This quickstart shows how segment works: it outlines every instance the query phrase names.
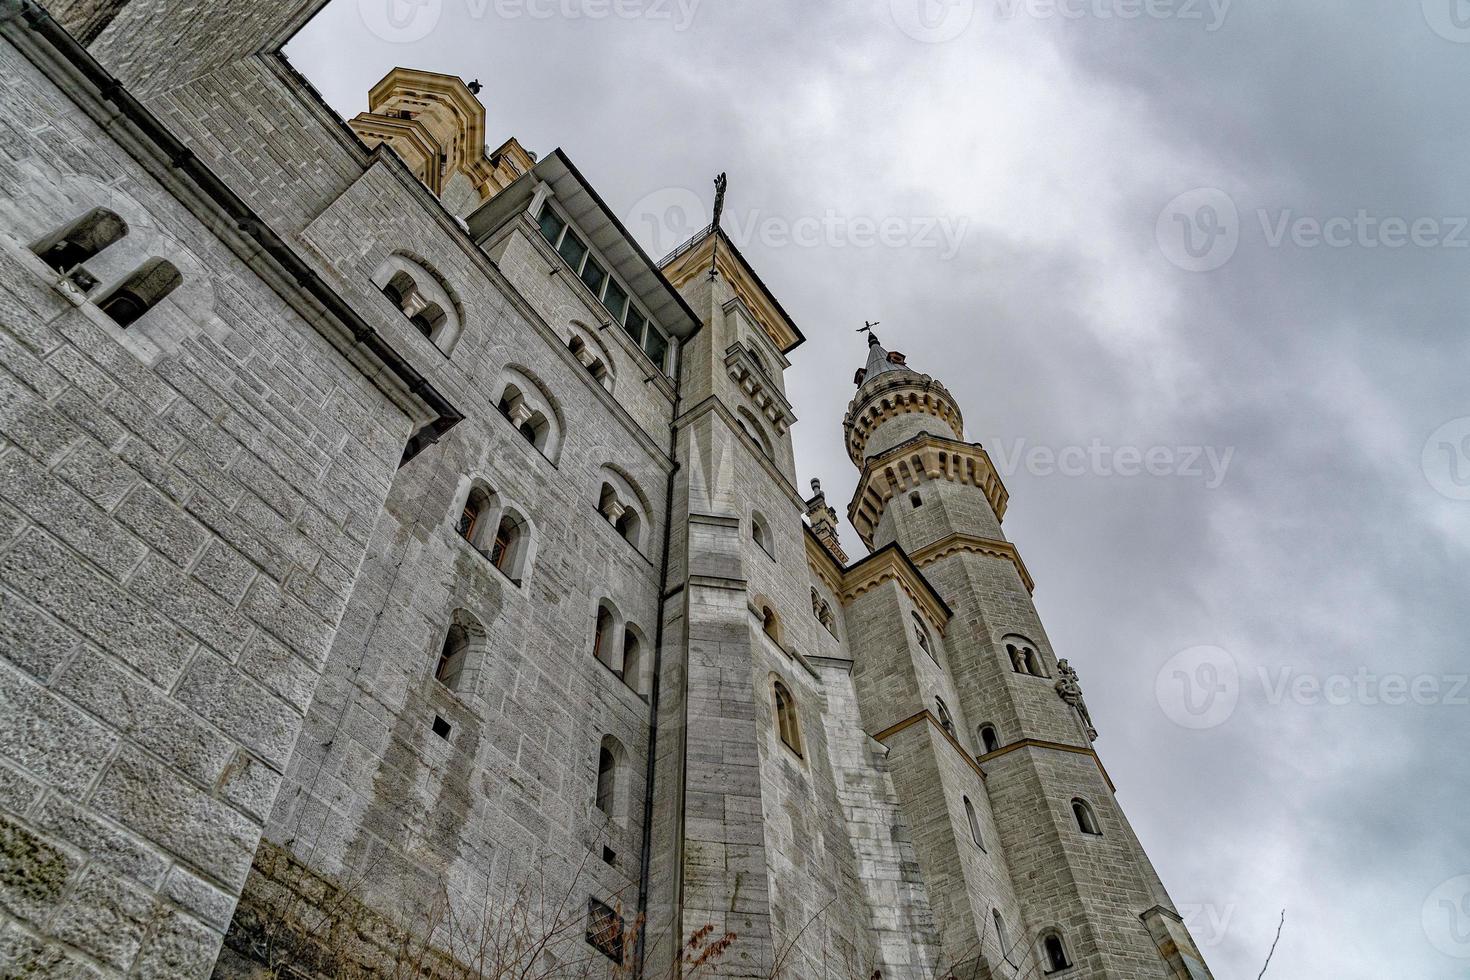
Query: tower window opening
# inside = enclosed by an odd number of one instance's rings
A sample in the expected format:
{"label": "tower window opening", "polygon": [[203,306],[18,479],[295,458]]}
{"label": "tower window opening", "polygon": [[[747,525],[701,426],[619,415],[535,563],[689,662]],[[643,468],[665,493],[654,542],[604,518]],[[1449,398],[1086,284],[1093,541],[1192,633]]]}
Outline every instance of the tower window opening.
{"label": "tower window opening", "polygon": [[801,739],[796,711],[795,702],[787,688],[779,679],[773,682],[773,695],[777,728],[781,741],[797,755],[802,757]]}
{"label": "tower window opening", "polygon": [[911,611],[911,621],[916,640],[921,650],[937,661],[932,638],[927,627],[917,612]]}
{"label": "tower window opening", "polygon": [[997,752],[1000,747],[998,737],[995,728],[989,724],[980,726],[979,732],[982,746],[985,753]]}
{"label": "tower window opening", "polygon": [[452,690],[457,689],[469,643],[467,632],[461,625],[452,625],[445,639],[435,671],[435,679]]}
{"label": "tower window opening", "polygon": [[605,604],[598,608],[593,641],[593,654],[595,658],[611,668],[612,664],[612,633],[614,626],[614,616],[612,612]]}
{"label": "tower window opening", "polygon": [[610,818],[620,821],[625,810],[625,799],[628,789],[624,786],[625,762],[625,753],[620,742],[613,735],[604,735],[599,748],[595,802],[597,809]]}
{"label": "tower window opening", "polygon": [[954,722],[945,702],[936,695],[935,701],[938,719],[943,730],[952,737],[956,737]]}
{"label": "tower window opening", "polygon": [[34,246],[33,251],[55,272],[69,276],[84,292],[96,283],[80,266],[127,235],[128,227],[125,221],[115,213],[104,208],[94,208]]}
{"label": "tower window opening", "polygon": [[182,276],[172,262],[156,257],[147,261],[99,302],[98,307],[123,328],[128,328],[183,283]]}
{"label": "tower window opening", "polygon": [[774,550],[768,525],[764,517],[758,512],[753,512],[751,516],[751,538],[768,556],[774,558]]}
{"label": "tower window opening", "polygon": [[1006,646],[1007,655],[1014,672],[1043,678],[1047,677],[1040,655],[1032,646],[1008,642]]}
{"label": "tower window opening", "polygon": [[992,909],[992,917],[999,945],[1003,956],[1008,963],[1011,962],[1010,947],[1002,917],[997,909]]}
{"label": "tower window opening", "polygon": [[1054,932],[1050,932],[1043,939],[1043,958],[1046,964],[1045,973],[1051,973],[1070,968],[1072,965],[1066,954],[1064,945],[1060,936]]}
{"label": "tower window opening", "polygon": [[763,633],[775,643],[780,644],[780,619],[771,606],[767,605],[762,607],[760,611]]}
{"label": "tower window opening", "polygon": [[914,491],[909,494],[909,499],[912,507],[916,509],[923,506],[923,499],[919,491]]}
{"label": "tower window opening", "polygon": [[976,811],[970,799],[966,796],[963,800],[969,830],[973,841],[982,851],[986,851]]}
{"label": "tower window opening", "polygon": [[1071,806],[1078,829],[1081,833],[1093,836],[1101,836],[1101,831],[1095,814],[1089,803],[1079,798],[1072,801]]}

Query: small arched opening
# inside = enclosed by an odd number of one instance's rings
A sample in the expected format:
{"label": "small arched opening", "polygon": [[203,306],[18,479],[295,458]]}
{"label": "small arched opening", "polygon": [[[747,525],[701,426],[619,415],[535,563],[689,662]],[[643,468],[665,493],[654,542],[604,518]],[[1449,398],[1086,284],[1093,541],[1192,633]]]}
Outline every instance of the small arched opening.
{"label": "small arched opening", "polygon": [[980,739],[984,753],[988,754],[999,750],[1000,744],[996,730],[993,725],[986,724],[979,727],[979,733]]}
{"label": "small arched opening", "polygon": [[778,679],[773,681],[773,699],[776,725],[779,738],[786,746],[798,756],[802,756],[802,744],[795,700],[783,682]]}
{"label": "small arched opening", "polygon": [[125,221],[113,211],[99,207],[91,210],[35,245],[32,250],[53,270],[62,274],[72,274],[78,267],[127,235],[128,227]]}
{"label": "small arched opening", "polygon": [[1101,830],[1094,811],[1088,802],[1080,798],[1072,799],[1071,807],[1078,830],[1082,833],[1093,836],[1101,836]]}
{"label": "small arched opening", "polygon": [[99,308],[122,327],[127,329],[182,283],[183,279],[177,268],[168,260],[156,257],[150,259],[137,269],[98,303]]}
{"label": "small arched opening", "polygon": [[1048,930],[1042,937],[1042,960],[1045,965],[1044,972],[1049,974],[1070,968],[1072,963],[1067,953],[1064,941],[1060,933],[1055,930]]}
{"label": "small arched opening", "polygon": [[953,719],[948,708],[942,698],[936,696],[935,700],[937,717],[943,730],[952,737],[956,737],[956,733]]}
{"label": "small arched opening", "polygon": [[965,795],[963,801],[968,827],[975,845],[984,851],[985,847],[977,813],[970,799]]}

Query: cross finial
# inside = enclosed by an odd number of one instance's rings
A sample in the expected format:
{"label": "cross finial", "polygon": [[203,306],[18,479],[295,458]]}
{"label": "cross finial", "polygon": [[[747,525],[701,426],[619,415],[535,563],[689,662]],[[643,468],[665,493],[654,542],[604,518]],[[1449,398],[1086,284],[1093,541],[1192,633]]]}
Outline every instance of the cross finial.
{"label": "cross finial", "polygon": [[865,326],[855,331],[861,333],[867,332],[868,336],[868,342],[870,346],[878,344],[878,339],[874,330],[876,326],[880,325],[880,321],[865,321]]}

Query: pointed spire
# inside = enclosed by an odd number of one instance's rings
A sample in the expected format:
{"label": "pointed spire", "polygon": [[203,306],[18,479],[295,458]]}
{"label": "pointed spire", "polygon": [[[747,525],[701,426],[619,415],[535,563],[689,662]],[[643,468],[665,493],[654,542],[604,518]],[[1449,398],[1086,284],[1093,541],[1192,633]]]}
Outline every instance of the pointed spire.
{"label": "pointed spire", "polygon": [[859,370],[855,376],[855,384],[860,386],[880,374],[893,371],[907,370],[904,354],[897,352],[891,352],[885,349],[875,333],[869,330],[868,335],[869,351],[865,367]]}
{"label": "pointed spire", "polygon": [[827,502],[819,480],[811,479],[811,485],[814,495],[806,501],[806,515],[815,536],[832,554],[844,567],[850,560],[840,544],[836,511]]}

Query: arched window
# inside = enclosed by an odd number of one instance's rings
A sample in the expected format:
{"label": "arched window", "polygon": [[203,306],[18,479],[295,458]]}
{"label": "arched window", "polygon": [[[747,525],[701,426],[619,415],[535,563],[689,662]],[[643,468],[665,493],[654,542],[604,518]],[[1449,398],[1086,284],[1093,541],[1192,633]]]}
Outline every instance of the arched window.
{"label": "arched window", "polygon": [[772,683],[777,728],[780,739],[789,748],[799,756],[802,755],[801,741],[795,703],[788,689],[779,679]]}
{"label": "arched window", "polygon": [[473,545],[480,546],[480,538],[484,536],[492,514],[492,503],[489,492],[482,486],[473,486],[468,495],[456,528],[458,534]]}
{"label": "arched window", "polygon": [[995,927],[997,938],[1003,957],[1008,961],[1010,960],[1010,951],[1009,942],[1006,933],[1004,923],[998,909],[992,909],[992,913],[993,923]]}
{"label": "arched window", "polygon": [[762,629],[766,636],[779,645],[780,641],[780,621],[778,616],[770,606],[766,605],[761,608]]}
{"label": "arched window", "polygon": [[595,624],[593,651],[594,657],[611,668],[613,667],[615,618],[615,614],[609,606],[605,603],[599,606]]}
{"label": "arched window", "polygon": [[98,304],[99,308],[125,329],[134,323],[183,282],[182,276],[172,263],[164,259],[155,257],[147,261],[116,287]]}
{"label": "arched window", "polygon": [[1039,655],[1035,650],[1028,647],[1024,649],[1025,660],[1028,672],[1034,676],[1043,677],[1047,676],[1046,674]]}
{"label": "arched window", "polygon": [[456,299],[444,282],[421,263],[400,253],[391,256],[380,265],[373,276],[373,281],[388,300],[420,333],[443,351],[448,352],[461,329]]}
{"label": "arched window", "polygon": [[467,634],[462,626],[456,624],[451,626],[445,639],[435,671],[435,679],[451,689],[455,689],[460,677],[469,643]]}
{"label": "arched window", "polygon": [[751,538],[769,557],[774,557],[773,550],[774,546],[771,537],[768,525],[764,517],[758,512],[752,512],[751,519]]}
{"label": "arched window", "polygon": [[1004,641],[1008,659],[1014,672],[1040,677],[1047,677],[1041,657],[1029,640],[1018,637],[1009,637]]}
{"label": "arched window", "polygon": [[621,536],[636,547],[639,545],[641,530],[641,520],[637,511],[630,507],[625,506],[621,514],[614,523],[614,527]]}
{"label": "arched window", "polygon": [[[58,273],[67,274],[108,247],[126,236],[128,229],[126,222],[115,213],[104,208],[94,208],[34,246],[33,251],[49,266]],[[94,284],[88,276],[85,282],[74,276],[74,281],[85,290]]]}
{"label": "arched window", "polygon": [[1060,935],[1054,931],[1050,931],[1043,936],[1042,943],[1042,950],[1046,973],[1052,973],[1071,967],[1071,963],[1066,953],[1065,946]]}
{"label": "arched window", "polygon": [[506,384],[497,405],[498,409],[524,439],[551,461],[555,462],[561,442],[561,425],[551,401],[544,391],[517,372],[512,372],[513,379]]}
{"label": "arched window", "polygon": [[916,509],[923,506],[923,502],[921,494],[919,491],[912,491],[909,496],[909,500],[912,507]]}
{"label": "arched window", "polygon": [[[472,688],[471,658],[474,654],[477,660],[483,653],[485,635],[483,627],[473,615],[462,609],[455,612],[439,652],[434,674],[436,680],[451,690],[458,691]],[[477,663],[474,670],[480,669]]]}
{"label": "arched window", "polygon": [[632,629],[625,629],[622,662],[621,675],[626,685],[635,692],[641,692],[641,645],[636,634]]}
{"label": "arched window", "polygon": [[820,595],[814,586],[811,590],[811,597],[813,613],[821,624],[835,637],[836,633],[835,617],[829,604]]}
{"label": "arched window", "polygon": [[606,735],[602,739],[599,750],[596,789],[596,807],[610,818],[619,819],[623,810],[623,796],[626,791],[622,786],[623,750],[617,739],[610,735]]}
{"label": "arched window", "polygon": [[1071,806],[1078,829],[1082,833],[1095,836],[1101,836],[1101,830],[1091,805],[1078,797],[1072,801]]}
{"label": "arched window", "polygon": [[569,349],[579,362],[600,385],[608,390],[612,390],[612,374],[604,353],[576,332],[567,340]]}
{"label": "arched window", "polygon": [[954,722],[945,702],[936,695],[935,701],[938,718],[942,728],[952,737],[956,737]]}
{"label": "arched window", "polygon": [[772,445],[762,426],[749,411],[742,407],[738,409],[737,418],[742,430],[756,442],[762,452],[767,458],[774,459],[774,454]]}
{"label": "arched window", "polygon": [[525,521],[513,510],[507,509],[501,516],[488,555],[490,562],[516,585],[520,586],[525,570],[526,547],[525,542]]}
{"label": "arched window", "polygon": [[928,628],[916,611],[911,611],[911,620],[914,633],[919,646],[922,650],[937,662],[937,658]]}
{"label": "arched window", "polygon": [[998,738],[995,727],[989,724],[980,726],[979,731],[980,738],[984,753],[989,753],[997,751],[1000,747]]}
{"label": "arched window", "polygon": [[983,852],[985,848],[976,810],[967,795],[963,800],[968,826],[974,842]]}

